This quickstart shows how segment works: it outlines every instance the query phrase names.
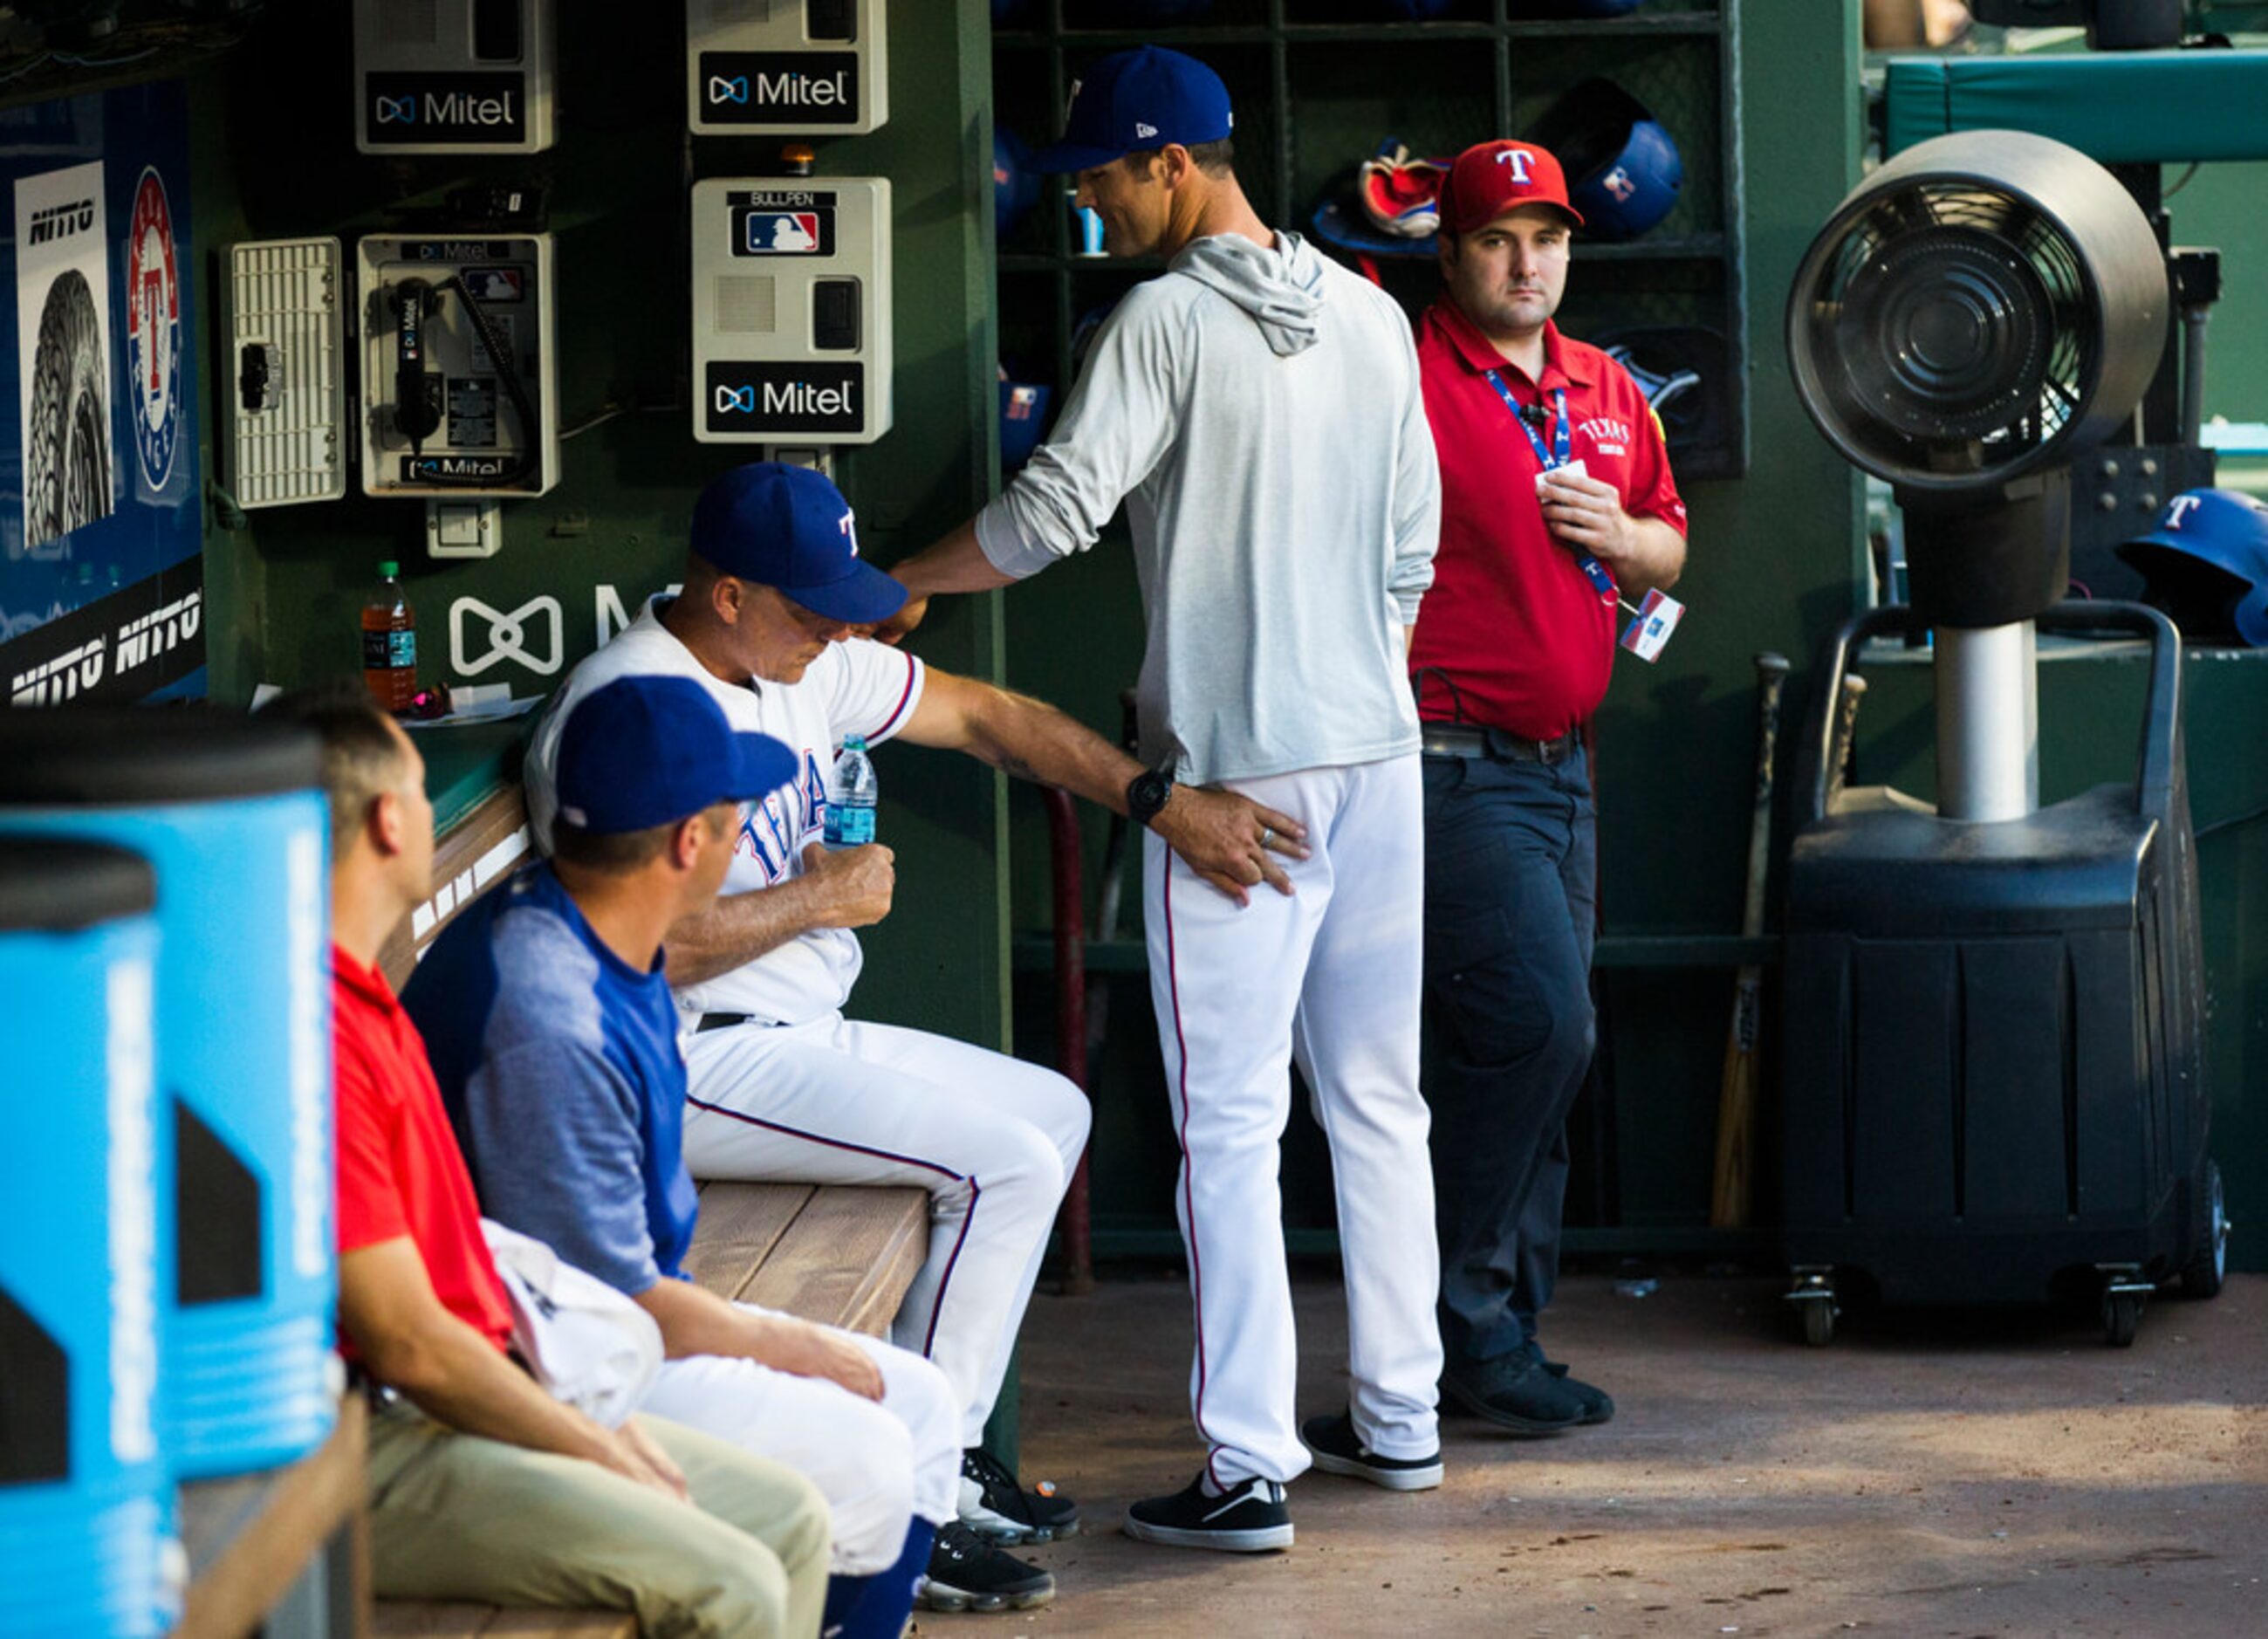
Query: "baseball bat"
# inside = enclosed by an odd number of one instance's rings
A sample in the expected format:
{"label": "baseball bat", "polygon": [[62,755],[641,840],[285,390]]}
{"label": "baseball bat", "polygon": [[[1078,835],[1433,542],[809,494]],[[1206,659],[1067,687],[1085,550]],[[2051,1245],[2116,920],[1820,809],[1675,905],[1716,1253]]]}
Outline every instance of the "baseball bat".
{"label": "baseball bat", "polygon": [[1845,786],[1853,758],[1856,719],[1867,687],[1865,678],[1855,673],[1846,673],[1842,682],[1836,732],[1830,745],[1826,810],[1831,813]]}
{"label": "baseball bat", "polygon": [[[1761,965],[1752,962],[1740,966],[1722,1073],[1711,1217],[1712,1228],[1745,1227],[1749,1214],[1754,1158],[1761,979]],[[1782,655],[1766,651],[1754,657],[1759,688],[1759,736],[1742,918],[1742,937],[1753,940],[1762,934],[1769,852],[1774,764],[1782,696],[1790,662]]]}

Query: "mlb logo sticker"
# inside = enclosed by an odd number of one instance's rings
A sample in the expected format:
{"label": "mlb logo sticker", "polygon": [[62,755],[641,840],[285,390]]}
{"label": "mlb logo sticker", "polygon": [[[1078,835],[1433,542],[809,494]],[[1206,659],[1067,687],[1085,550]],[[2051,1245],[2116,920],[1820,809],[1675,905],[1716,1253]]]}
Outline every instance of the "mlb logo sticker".
{"label": "mlb logo sticker", "polygon": [[817,255],[821,247],[821,218],[817,211],[751,211],[745,220],[746,252],[759,255]]}

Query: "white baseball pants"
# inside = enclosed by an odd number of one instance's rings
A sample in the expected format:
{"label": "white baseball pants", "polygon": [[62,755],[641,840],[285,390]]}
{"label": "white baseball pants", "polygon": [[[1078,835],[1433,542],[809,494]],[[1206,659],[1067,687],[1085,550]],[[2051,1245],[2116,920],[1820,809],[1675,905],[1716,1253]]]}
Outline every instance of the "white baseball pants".
{"label": "white baseball pants", "polygon": [[961,1458],[958,1403],[942,1374],[927,1361],[880,1340],[842,1332],[865,1350],[882,1370],[885,1392],[879,1405],[825,1379],[795,1376],[739,1358],[696,1356],[666,1362],[639,1409],[725,1440],[806,1475],[829,1505],[834,1573],[868,1576],[889,1569],[902,1554],[910,1516],[943,1525],[957,1513]]}
{"label": "white baseball pants", "polygon": [[1228,786],[1305,823],[1311,858],[1283,862],[1297,892],[1288,898],[1263,884],[1242,909],[1192,872],[1154,833],[1145,833],[1145,904],[1150,970],[1171,1104],[1183,1158],[1175,1197],[1197,1314],[1191,1405],[1214,1483],[1231,1488],[1254,1476],[1289,1482],[1309,1465],[1297,1432],[1296,1347],[1280,1213],[1280,1142],[1291,1110],[1290,1060],[1296,1057],[1331,1150],[1349,1315],[1352,1422],[1366,1446],[1386,1457],[1416,1458],[1438,1450],[1435,1404],[1442,1359],[1434,1306],[1439,1283],[1426,1108],[1418,1089],[1423,868],[1420,760],[1415,756],[1228,782]]}
{"label": "white baseball pants", "polygon": [[932,1196],[929,1256],[895,1317],[894,1340],[937,1363],[959,1399],[962,1445],[977,1445],[999,1391],[1057,1207],[1088,1135],[1089,1105],[1076,1086],[1050,1070],[924,1031],[828,1016],[800,1027],[744,1025],[695,1034],[686,1044],[690,1090],[684,1129],[684,1158],[696,1178],[920,1185]]}

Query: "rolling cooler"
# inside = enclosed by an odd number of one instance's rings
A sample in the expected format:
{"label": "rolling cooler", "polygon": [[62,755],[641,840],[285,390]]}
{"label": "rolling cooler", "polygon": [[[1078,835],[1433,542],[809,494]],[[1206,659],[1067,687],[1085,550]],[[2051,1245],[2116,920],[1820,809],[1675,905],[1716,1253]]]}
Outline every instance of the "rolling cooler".
{"label": "rolling cooler", "polygon": [[1904,607],[1880,608],[1845,624],[1831,642],[1799,756],[1796,829],[1787,868],[1784,1025],[1784,1240],[1806,1340],[1824,1345],[1833,1334],[1837,1281],[1858,1272],[1890,1303],[2037,1303],[2084,1281],[2098,1293],[2107,1340],[2130,1344],[2146,1296],[2176,1273],[2190,1295],[2213,1296],[2223,1279],[2226,1226],[2218,1170],[2209,1157],[2198,878],[2179,727],[2180,639],[2164,616],[2136,604],[2063,603],[2039,616],[2043,630],[2129,629],[2152,645],[2138,778],[1993,823],[1963,823],[1888,786],[1828,792],[1834,708],[1854,644],[1918,624]]}

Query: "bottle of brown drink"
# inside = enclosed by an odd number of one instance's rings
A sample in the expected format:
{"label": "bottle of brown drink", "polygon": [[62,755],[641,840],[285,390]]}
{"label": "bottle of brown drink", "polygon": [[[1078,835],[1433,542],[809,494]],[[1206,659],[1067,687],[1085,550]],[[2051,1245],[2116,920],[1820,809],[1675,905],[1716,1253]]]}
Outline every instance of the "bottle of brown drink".
{"label": "bottle of brown drink", "polygon": [[380,564],[380,580],[363,606],[361,619],[364,681],[379,705],[391,713],[407,712],[416,691],[416,644],[414,611],[398,579],[399,563],[388,561]]}

